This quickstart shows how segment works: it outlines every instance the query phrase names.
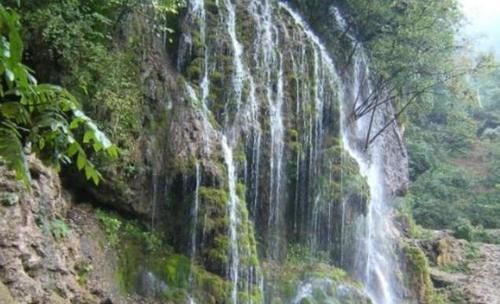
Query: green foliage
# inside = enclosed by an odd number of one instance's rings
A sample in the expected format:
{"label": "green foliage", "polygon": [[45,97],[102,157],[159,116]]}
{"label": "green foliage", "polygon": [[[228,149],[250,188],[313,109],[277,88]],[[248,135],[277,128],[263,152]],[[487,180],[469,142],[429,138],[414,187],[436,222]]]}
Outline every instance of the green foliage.
{"label": "green foliage", "polygon": [[75,269],[77,272],[77,276],[78,274],[77,280],[80,285],[85,285],[87,282],[88,276],[93,269],[93,267],[91,263],[87,262],[80,262],[75,265]]}
{"label": "green foliage", "polygon": [[466,259],[471,260],[478,259],[480,256],[480,250],[477,246],[477,245],[471,242],[468,242],[465,248],[465,255]]}
{"label": "green foliage", "polygon": [[65,222],[63,219],[56,218],[49,222],[48,225],[49,230],[53,237],[57,240],[61,240],[65,238],[71,233],[71,229],[69,227]]}
{"label": "green foliage", "polygon": [[[492,132],[500,124],[497,100],[494,93],[488,93],[488,89],[494,91],[491,84],[499,77],[496,72],[487,71],[475,78],[476,86],[483,87],[485,91],[479,99],[483,107],[470,104],[466,98],[454,99],[445,94],[440,97],[440,101],[419,115],[410,117],[407,135],[410,160],[411,179],[415,182],[411,185],[408,199],[411,203],[416,221],[426,227],[437,228],[472,228],[469,232],[459,229],[460,237],[488,242],[497,242],[497,238],[481,228],[494,229],[500,227],[500,205],[498,199],[500,192],[497,186],[500,182],[499,169],[500,145],[498,141],[482,134]],[[469,221],[471,225],[463,225],[465,221]]]}
{"label": "green foliage", "polygon": [[100,223],[106,235],[107,239],[111,246],[116,247],[123,238],[141,241],[142,249],[146,252],[154,253],[160,251],[164,246],[162,239],[157,233],[146,230],[136,221],[125,220],[115,214],[100,209],[96,211],[96,217]]}
{"label": "green foliage", "polygon": [[96,213],[96,218],[98,219],[102,226],[106,235],[107,239],[111,246],[117,245],[119,240],[119,232],[122,225],[122,221],[115,216],[99,209]]}
{"label": "green foliage", "polygon": [[455,224],[453,228],[454,232],[454,236],[458,238],[467,240],[468,241],[472,241],[472,240],[474,236],[474,228],[471,223],[468,219],[460,218]]}
{"label": "green foliage", "polygon": [[[465,171],[457,168],[442,165],[421,175],[417,181],[410,187],[410,193],[408,198],[413,206],[414,217],[417,222],[427,227],[440,228],[447,227],[457,219],[459,215],[464,213],[468,210],[467,189],[471,186],[471,182]],[[441,202],[449,202],[449,204],[444,204]]]}
{"label": "green foliage", "polygon": [[307,246],[299,244],[293,244],[288,247],[287,258],[287,263],[294,265],[302,265],[316,263],[323,261],[327,261],[328,257],[327,253],[318,253],[312,252],[310,248]]}
{"label": "green foliage", "polygon": [[500,233],[497,232],[499,231],[489,231],[485,229],[480,225],[475,227],[475,231],[474,235],[473,240],[477,242],[487,243],[494,244],[500,244]]}
{"label": "green foliage", "polygon": [[411,286],[413,290],[418,293],[416,295],[419,303],[426,304],[445,304],[446,302],[445,298],[434,289],[430,276],[430,271],[428,261],[423,251],[418,247],[408,244],[403,244],[402,250],[407,268],[407,273],[405,273],[405,278],[407,282],[407,286]]}
{"label": "green foliage", "polygon": [[158,234],[150,231],[146,231],[140,227],[137,223],[133,222],[127,222],[124,227],[124,234],[131,238],[134,238],[140,240],[144,243],[145,247],[144,249],[148,252],[158,252],[162,247],[162,240]]}
{"label": "green foliage", "polygon": [[[120,162],[110,163],[103,157],[94,158],[94,163],[108,172],[123,179],[132,178],[140,171],[140,148],[139,137],[146,132],[147,115],[140,74],[140,63],[138,58],[144,58],[144,45],[149,36],[162,35],[172,42],[174,35],[173,30],[178,27],[177,16],[186,1],[176,0],[159,0],[147,1],[131,0],[89,1],[67,0],[45,0],[43,1],[22,1],[18,9],[22,14],[25,25],[24,38],[28,43],[28,53],[38,73],[44,78],[59,82],[80,100],[86,113],[99,122],[99,126],[120,149]],[[144,19],[144,28],[139,26],[130,31],[128,23],[134,23],[136,15]],[[93,178],[92,170],[88,172]]]}
{"label": "green foliage", "polygon": [[87,156],[85,149],[90,149],[96,152],[104,151],[109,157],[114,158],[118,156],[118,150],[96,126],[91,119],[84,114],[75,98],[68,91],[56,86],[37,83],[29,68],[22,64],[23,45],[19,32],[20,27],[19,18],[14,12],[0,5],[0,73],[3,77],[0,89],[0,155],[7,163],[10,168],[16,171],[16,175],[28,188],[30,184],[30,176],[25,157],[24,147],[28,147],[39,157],[59,170],[61,163],[71,163],[75,158],[78,169],[84,171],[87,178],[93,180],[97,184],[102,177]]}
{"label": "green foliage", "polygon": [[361,36],[373,60],[372,64],[375,71],[384,80],[392,83],[391,89],[403,93],[417,92],[436,81],[438,77],[449,75],[455,67],[453,57],[456,45],[455,36],[460,26],[461,14],[458,1],[454,0],[434,0],[422,2],[416,1],[409,2],[403,1],[373,1],[353,0],[347,2],[347,8],[356,24]]}
{"label": "green foliage", "polygon": [[[137,222],[123,219],[109,212],[98,210],[96,214],[113,249],[118,254],[118,268],[115,276],[121,290],[126,295],[137,291],[137,281],[144,272],[150,271],[160,280],[168,285],[168,289],[160,297],[164,300],[176,302],[185,302],[187,298],[189,285],[189,279],[192,275],[194,290],[189,292],[198,299],[203,299],[203,303],[223,303],[229,296],[229,283],[222,278],[196,265],[192,265],[191,259],[183,255],[174,253],[172,248],[165,243],[158,233],[148,231]],[[82,281],[85,281],[88,271],[83,267],[78,267],[78,273],[82,273]]]}

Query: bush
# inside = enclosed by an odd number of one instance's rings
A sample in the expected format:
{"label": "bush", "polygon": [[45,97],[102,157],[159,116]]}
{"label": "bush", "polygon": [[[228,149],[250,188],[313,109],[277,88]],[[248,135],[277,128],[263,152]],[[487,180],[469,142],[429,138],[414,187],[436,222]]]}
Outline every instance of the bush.
{"label": "bush", "polygon": [[460,218],[454,226],[453,228],[454,232],[454,236],[457,238],[464,239],[468,241],[472,241],[474,237],[475,232],[475,228],[468,219],[462,218]]}

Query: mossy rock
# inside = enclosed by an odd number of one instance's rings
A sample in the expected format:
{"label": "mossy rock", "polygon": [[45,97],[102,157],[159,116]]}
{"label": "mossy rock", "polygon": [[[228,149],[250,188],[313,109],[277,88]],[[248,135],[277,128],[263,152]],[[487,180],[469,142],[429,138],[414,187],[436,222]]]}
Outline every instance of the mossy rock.
{"label": "mossy rock", "polygon": [[444,300],[440,294],[436,293],[431,280],[429,266],[427,258],[421,248],[410,244],[403,244],[402,251],[406,264],[406,271],[405,275],[406,281],[406,286],[409,286],[419,304],[432,304],[445,303]]}
{"label": "mossy rock", "polygon": [[0,204],[7,207],[15,205],[19,202],[19,196],[15,193],[7,192],[3,192],[1,193],[0,194]]}
{"label": "mossy rock", "polygon": [[199,191],[200,199],[213,208],[220,208],[221,210],[225,210],[227,202],[228,202],[229,198],[227,191],[223,189],[204,187],[200,187]]}

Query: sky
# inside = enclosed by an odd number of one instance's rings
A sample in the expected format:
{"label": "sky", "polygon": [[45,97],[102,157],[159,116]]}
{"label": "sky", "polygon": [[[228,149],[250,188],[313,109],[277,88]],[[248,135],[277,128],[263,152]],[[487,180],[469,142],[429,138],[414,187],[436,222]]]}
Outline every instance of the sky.
{"label": "sky", "polygon": [[499,59],[500,55],[500,0],[461,0],[465,15],[469,21],[466,31],[467,35],[479,41],[477,45],[482,51],[494,51]]}

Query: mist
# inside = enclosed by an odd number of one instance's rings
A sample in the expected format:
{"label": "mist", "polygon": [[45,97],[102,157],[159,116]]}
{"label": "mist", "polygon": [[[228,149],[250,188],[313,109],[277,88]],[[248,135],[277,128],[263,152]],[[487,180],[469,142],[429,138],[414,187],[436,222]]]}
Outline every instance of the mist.
{"label": "mist", "polygon": [[464,31],[465,35],[473,39],[476,48],[482,51],[492,51],[496,53],[497,57],[500,56],[500,1],[496,0],[461,0],[464,13],[468,21]]}

